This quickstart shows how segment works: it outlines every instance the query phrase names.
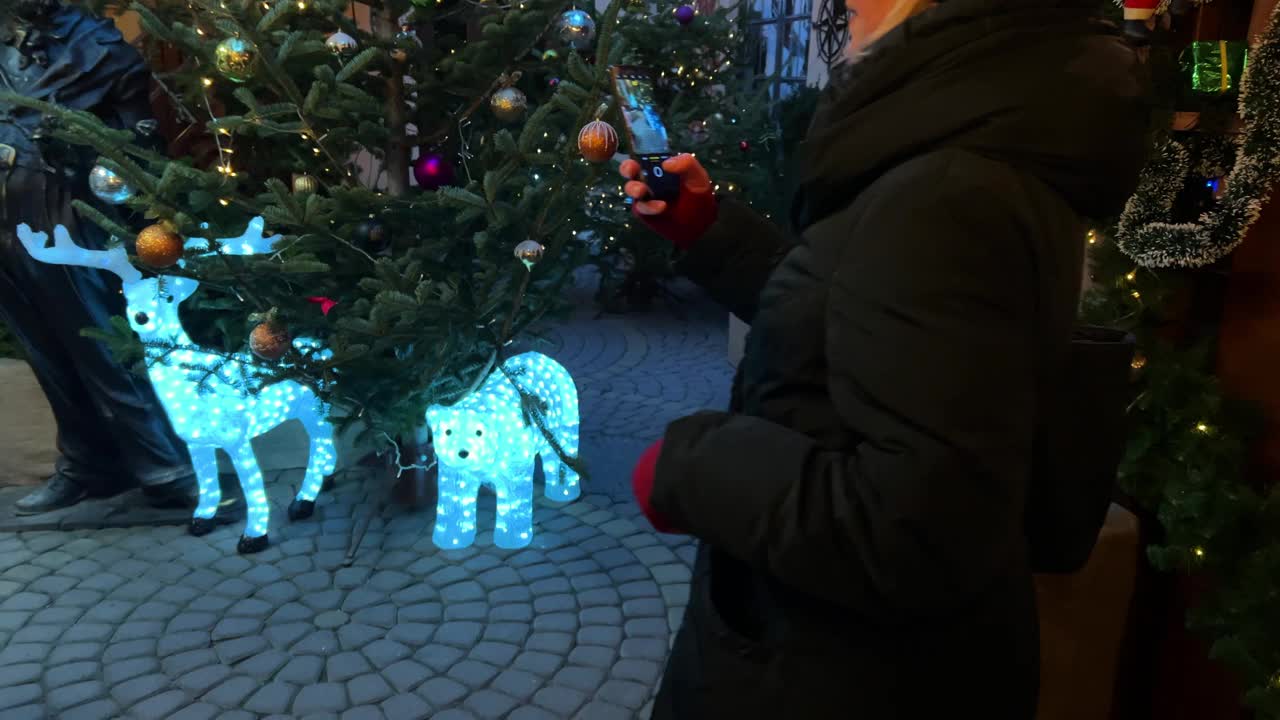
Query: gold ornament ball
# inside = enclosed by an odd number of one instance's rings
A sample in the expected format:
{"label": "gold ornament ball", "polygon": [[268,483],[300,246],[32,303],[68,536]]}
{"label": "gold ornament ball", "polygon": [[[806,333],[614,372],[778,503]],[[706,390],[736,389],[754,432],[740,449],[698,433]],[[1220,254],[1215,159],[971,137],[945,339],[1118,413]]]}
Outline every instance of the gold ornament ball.
{"label": "gold ornament ball", "polygon": [[545,251],[545,247],[539,243],[533,240],[525,240],[518,244],[514,250],[514,255],[518,259],[530,270],[543,258]]}
{"label": "gold ornament ball", "polygon": [[159,269],[169,268],[176,264],[183,256],[184,243],[181,237],[164,225],[157,223],[144,228],[138,235],[136,239],[136,253],[140,260],[151,267]]}
{"label": "gold ornament ball", "polygon": [[263,322],[256,326],[251,332],[249,345],[252,352],[261,359],[273,362],[279,360],[287,353],[291,346],[292,339],[288,331],[283,325],[267,322]]}
{"label": "gold ornament ball", "polygon": [[293,178],[292,189],[295,194],[308,193],[315,194],[319,188],[319,182],[315,177],[305,174],[297,175]]}
{"label": "gold ornament ball", "polygon": [[495,116],[504,122],[512,123],[521,119],[526,111],[528,103],[526,96],[522,91],[514,87],[504,87],[495,92],[490,100],[490,106]]}
{"label": "gold ornament ball", "polygon": [[558,59],[559,54],[556,50],[552,49],[546,49],[542,54],[542,60],[547,62]]}
{"label": "gold ornament ball", "polygon": [[233,36],[222,41],[215,47],[215,65],[220,74],[237,83],[242,83],[252,78],[258,54],[256,47],[247,41]]}
{"label": "gold ornament ball", "polygon": [[583,158],[590,162],[597,163],[605,162],[611,159],[618,150],[619,138],[614,128],[608,123],[602,120],[594,120],[583,127],[578,137],[578,147]]}

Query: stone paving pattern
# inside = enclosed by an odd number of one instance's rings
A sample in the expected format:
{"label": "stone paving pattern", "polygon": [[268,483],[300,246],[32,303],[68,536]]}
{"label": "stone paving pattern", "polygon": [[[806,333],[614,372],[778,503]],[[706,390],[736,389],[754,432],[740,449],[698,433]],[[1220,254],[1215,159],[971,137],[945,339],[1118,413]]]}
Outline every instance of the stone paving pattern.
{"label": "stone paving pattern", "polygon": [[723,314],[701,304],[682,308],[685,320],[663,311],[599,319],[582,289],[580,309],[572,321],[551,331],[552,355],[575,374],[583,410],[583,453],[592,474],[583,499],[565,506],[539,501],[533,546],[507,552],[492,546],[492,501],[485,506],[475,547],[453,551],[438,551],[431,542],[430,513],[389,509],[373,520],[352,565],[343,565],[352,524],[372,511],[375,491],[350,478],[321,496],[317,517],[291,525],[282,518],[299,472],[284,473],[272,481],[272,547],[252,557],[234,553],[239,526],[224,527],[203,538],[189,537],[180,526],[0,533],[0,717],[10,720],[333,718],[411,720],[583,718],[587,720],[645,717],[674,631],[687,600],[693,545],[685,538],[657,535],[637,513],[628,491],[631,464],[669,420],[700,408],[724,406],[729,380]]}

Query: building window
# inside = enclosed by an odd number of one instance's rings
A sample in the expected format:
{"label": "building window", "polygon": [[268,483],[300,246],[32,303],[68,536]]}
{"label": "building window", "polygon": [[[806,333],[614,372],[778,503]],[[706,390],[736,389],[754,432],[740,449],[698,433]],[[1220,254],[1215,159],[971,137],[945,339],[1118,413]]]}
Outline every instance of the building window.
{"label": "building window", "polygon": [[757,81],[769,83],[772,97],[780,100],[806,84],[807,78],[812,9],[811,0],[751,0],[750,15],[748,19],[750,55],[753,61],[752,71]]}
{"label": "building window", "polygon": [[821,4],[814,26],[818,44],[818,56],[829,68],[841,58],[849,42],[848,13],[843,0],[820,0]]}

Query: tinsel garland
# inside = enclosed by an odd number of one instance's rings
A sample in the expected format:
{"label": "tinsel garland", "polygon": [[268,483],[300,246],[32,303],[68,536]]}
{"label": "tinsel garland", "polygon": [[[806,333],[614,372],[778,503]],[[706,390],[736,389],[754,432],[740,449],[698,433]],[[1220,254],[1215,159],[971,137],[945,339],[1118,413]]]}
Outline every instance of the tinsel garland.
{"label": "tinsel garland", "polygon": [[1143,267],[1202,267],[1216,262],[1237,248],[1261,212],[1262,205],[1280,174],[1280,6],[1276,7],[1258,46],[1254,48],[1241,80],[1238,109],[1244,125],[1236,143],[1236,161],[1225,179],[1226,188],[1214,209],[1203,214],[1197,222],[1173,223],[1166,221],[1174,200],[1189,169],[1190,160],[1185,148],[1171,139],[1147,169],[1135,194],[1130,198],[1120,218],[1115,239],[1122,251]]}

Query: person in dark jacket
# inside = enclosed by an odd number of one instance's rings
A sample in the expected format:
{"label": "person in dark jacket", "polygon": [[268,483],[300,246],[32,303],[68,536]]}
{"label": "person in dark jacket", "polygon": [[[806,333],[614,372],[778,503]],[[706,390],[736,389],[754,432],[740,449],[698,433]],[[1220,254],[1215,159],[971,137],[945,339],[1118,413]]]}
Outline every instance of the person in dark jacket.
{"label": "person in dark jacket", "polygon": [[717,199],[706,171],[689,155],[672,158],[665,169],[682,175],[682,194],[670,204],[650,199],[633,161],[622,168],[637,214],[683,249],[682,269],[752,327],[728,412],[705,412],[677,420],[641,459],[632,478],[637,498],[655,527],[701,540],[690,601],[655,704],[654,719],[847,718],[1033,718],[1039,685],[1037,617],[1023,521],[1033,456],[1033,434],[1062,367],[1077,310],[1089,219],[1114,215],[1136,187],[1154,114],[1140,58],[1098,14],[1097,0],[954,0],[933,4],[851,0],[854,53],[827,90],[803,149],[806,165],[793,217],[794,240],[733,199]]}
{"label": "person in dark jacket", "polygon": [[[197,488],[186,446],[174,433],[149,381],[117,363],[104,343],[80,335],[83,328],[107,328],[111,318],[126,312],[119,281],[111,274],[90,268],[47,265],[33,259],[17,239],[14,228],[22,222],[49,234],[57,224],[67,227],[78,244],[89,249],[105,249],[109,239],[99,227],[78,217],[71,202],[90,199],[87,177],[93,158],[42,133],[42,113],[0,100],[0,317],[20,341],[56,418],[58,457],[53,474],[44,485],[14,503],[17,514],[36,514],[74,505],[88,496],[110,496],[140,484],[150,505],[195,508]],[[150,74],[138,53],[126,43],[111,22],[55,0],[0,0],[0,90],[97,115],[114,128],[135,130],[145,137],[154,126],[148,99]]]}

